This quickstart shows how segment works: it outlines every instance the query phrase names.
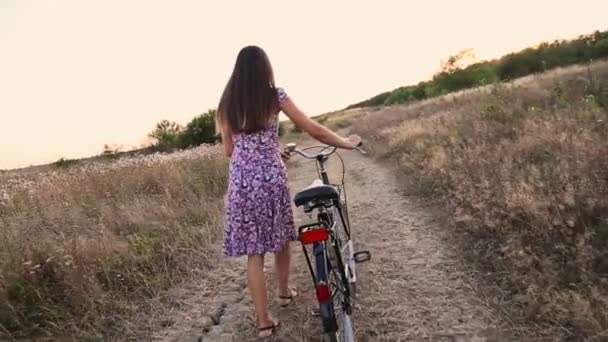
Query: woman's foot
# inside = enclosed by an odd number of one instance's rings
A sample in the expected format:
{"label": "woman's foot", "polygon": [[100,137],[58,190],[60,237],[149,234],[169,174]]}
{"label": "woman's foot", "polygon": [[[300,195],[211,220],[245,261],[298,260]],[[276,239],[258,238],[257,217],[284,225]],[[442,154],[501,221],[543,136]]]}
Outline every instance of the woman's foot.
{"label": "woman's foot", "polygon": [[288,288],[288,289],[287,293],[279,295],[279,303],[280,307],[286,307],[292,302],[294,298],[298,296],[298,293],[295,288]]}
{"label": "woman's foot", "polygon": [[280,323],[280,322],[275,320],[271,318],[271,319],[264,323],[265,324],[260,324],[258,327],[258,337],[261,338],[268,338],[274,335],[275,334],[275,330],[279,327]]}

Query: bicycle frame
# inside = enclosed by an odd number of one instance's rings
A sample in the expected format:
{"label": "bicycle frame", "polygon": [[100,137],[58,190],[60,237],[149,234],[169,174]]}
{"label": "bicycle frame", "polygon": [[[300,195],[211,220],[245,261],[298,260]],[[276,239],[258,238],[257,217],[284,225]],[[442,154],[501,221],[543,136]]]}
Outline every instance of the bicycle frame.
{"label": "bicycle frame", "polygon": [[[310,215],[316,214],[316,222],[300,227],[298,233],[305,257],[315,288],[324,330],[328,335],[330,341],[338,341],[339,336],[343,337],[340,341],[354,342],[354,333],[351,319],[354,306],[356,275],[356,263],[368,261],[370,257],[369,251],[360,251],[355,253],[351,235],[344,176],[340,184],[334,185],[330,183],[327,167],[327,161],[337,148],[327,146],[322,148],[321,152],[313,155],[309,154],[302,150],[296,149],[296,144],[287,144],[287,152],[299,154],[307,159],[316,161],[317,171],[322,183],[326,186],[333,186],[337,191],[339,196],[332,196],[325,199],[317,198],[304,204],[304,212]],[[312,255],[307,248],[312,244]],[[341,315],[336,315],[336,310],[340,310]],[[358,146],[356,149],[365,154]]]}
{"label": "bicycle frame", "polygon": [[[331,185],[327,172],[327,168],[326,163],[329,159],[329,155],[317,155],[316,160],[320,176],[323,184],[327,185]],[[344,214],[342,205],[345,204],[338,201],[332,204],[338,209],[339,215],[345,229],[347,236],[350,241],[350,222],[346,219]],[[337,186],[341,195],[343,190],[341,186]]]}
{"label": "bicycle frame", "polygon": [[[325,220],[306,225],[299,228],[299,236],[304,231],[316,227],[321,227],[329,231],[329,241],[336,254],[337,267],[344,271],[342,286],[345,292],[344,295],[348,299],[348,303],[340,303],[346,306],[342,308],[350,315],[352,311],[350,300],[351,293],[348,284],[350,280],[355,281],[356,277],[354,273],[354,252],[350,235],[350,223],[344,214],[342,204],[340,200],[334,201],[329,205],[321,203],[314,207],[319,207],[319,216],[325,216]],[[339,240],[336,236],[336,230],[337,222],[336,218],[330,218],[326,210],[328,207],[337,209],[338,214],[348,241],[344,246],[339,246]],[[329,157],[328,155],[317,155],[316,160],[320,176],[324,184],[331,185],[328,176],[326,163]],[[313,280],[314,284],[318,284],[313,267],[311,259],[305,244],[302,245],[306,261]],[[321,243],[326,243],[327,241],[322,242],[313,243],[313,252],[316,258],[318,253],[328,249],[322,248]],[[342,263],[342,253],[348,250],[348,267]],[[330,270],[333,265],[328,262]]]}

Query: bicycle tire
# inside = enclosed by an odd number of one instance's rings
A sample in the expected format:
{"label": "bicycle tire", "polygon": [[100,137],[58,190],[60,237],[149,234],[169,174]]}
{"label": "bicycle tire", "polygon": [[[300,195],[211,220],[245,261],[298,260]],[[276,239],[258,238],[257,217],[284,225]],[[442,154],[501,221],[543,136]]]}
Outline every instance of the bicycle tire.
{"label": "bicycle tire", "polygon": [[[339,312],[334,313],[338,327],[338,331],[328,334],[328,341],[354,341],[354,333],[352,325],[352,310],[354,307],[354,285],[347,276],[345,272],[345,266],[347,261],[341,251],[342,243],[348,241],[348,238],[345,231],[341,231],[344,227],[344,223],[341,219],[336,217],[340,214],[333,212],[326,216],[328,223],[340,223],[335,226],[334,234],[336,239],[331,244],[327,252],[333,262],[331,270],[331,279],[329,279],[329,284],[337,286],[335,293],[339,296],[334,298],[340,307]],[[340,210],[338,207],[334,209]]]}
{"label": "bicycle tire", "polygon": [[[322,282],[330,286],[329,279],[329,273],[330,273],[328,257],[327,253],[326,242],[314,244],[313,249],[315,257],[315,265],[316,279],[318,283]],[[324,332],[329,335],[329,334],[337,332],[338,328],[335,312],[333,297],[330,296],[329,300],[319,304],[319,315],[322,321]],[[331,293],[331,287],[330,289],[330,295]]]}
{"label": "bicycle tire", "polygon": [[[337,222],[339,223],[337,229],[336,233],[339,244],[338,248],[340,249],[348,243],[352,241],[351,233],[347,227],[351,226],[349,221],[348,223],[348,217],[346,211],[347,210],[345,206],[339,208],[334,206],[334,210],[336,211],[334,216],[338,216]],[[350,279],[346,279],[345,286],[348,286],[351,303],[353,307],[356,295],[356,282],[350,282]],[[348,269],[349,267],[351,273],[355,271],[351,269],[350,265],[348,262],[348,256],[341,252],[341,259],[339,267],[343,267],[348,264]],[[342,222],[338,210],[342,210],[344,217],[346,222]],[[345,274],[342,273],[341,276],[345,278]]]}
{"label": "bicycle tire", "polygon": [[339,337],[337,333],[327,334],[327,341],[330,342],[340,342]]}

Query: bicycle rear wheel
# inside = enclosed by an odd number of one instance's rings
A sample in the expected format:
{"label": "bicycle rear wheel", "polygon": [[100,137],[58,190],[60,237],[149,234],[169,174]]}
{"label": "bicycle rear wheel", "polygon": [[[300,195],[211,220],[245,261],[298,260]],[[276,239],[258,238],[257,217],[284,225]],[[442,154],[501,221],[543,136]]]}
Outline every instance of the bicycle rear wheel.
{"label": "bicycle rear wheel", "polygon": [[325,242],[314,244],[313,251],[315,258],[316,288],[319,305],[319,315],[322,321],[324,332],[328,334],[335,333],[338,329],[338,325],[336,318],[335,310],[330,280],[331,268],[328,257],[326,245],[329,243]]}
{"label": "bicycle rear wheel", "polygon": [[354,341],[354,335],[351,317],[354,299],[352,297],[354,289],[347,274],[349,273],[346,264],[345,256],[341,253],[342,249],[342,243],[349,241],[348,237],[344,229],[344,224],[338,212],[333,211],[319,213],[319,221],[326,223],[328,227],[332,227],[332,239],[325,242],[319,246],[319,251],[323,250],[324,254],[315,252],[315,263],[318,283],[326,284],[329,297],[326,302],[320,301],[320,313],[327,339],[332,342],[350,342]]}
{"label": "bicycle rear wheel", "polygon": [[334,238],[329,249],[330,258],[332,267],[329,279],[332,289],[332,295],[334,303],[337,307],[335,311],[336,320],[339,326],[338,331],[330,337],[330,341],[350,342],[354,341],[354,334],[352,320],[352,315],[354,304],[354,293],[355,289],[348,276],[349,272],[349,267],[347,263],[347,258],[344,252],[347,252],[348,246],[343,245],[344,242],[348,243],[348,239],[342,230],[341,223],[334,225]]}
{"label": "bicycle rear wheel", "polygon": [[[334,207],[332,216],[336,222],[334,231],[334,235],[337,241],[337,247],[340,252],[340,256],[339,267],[344,268],[344,272],[342,275],[345,287],[348,287],[348,292],[350,303],[353,307],[356,295],[356,278],[354,256],[354,247],[351,238],[350,225],[345,206]],[[336,257],[333,252],[332,259]]]}
{"label": "bicycle rear wheel", "polygon": [[328,335],[328,340],[331,342],[354,342],[354,334],[352,324],[351,315],[344,314],[341,323],[342,328],[340,332],[336,332],[332,334]]}
{"label": "bicycle rear wheel", "polygon": [[352,320],[352,316],[354,301],[353,294],[354,288],[347,277],[345,265],[344,265],[338,242],[337,240],[335,245],[331,247],[334,249],[335,258],[333,262],[329,279],[330,286],[332,290],[332,295],[333,301],[336,305],[335,312],[336,321],[339,327],[337,331],[329,336],[330,341],[350,342],[354,341],[354,334]]}

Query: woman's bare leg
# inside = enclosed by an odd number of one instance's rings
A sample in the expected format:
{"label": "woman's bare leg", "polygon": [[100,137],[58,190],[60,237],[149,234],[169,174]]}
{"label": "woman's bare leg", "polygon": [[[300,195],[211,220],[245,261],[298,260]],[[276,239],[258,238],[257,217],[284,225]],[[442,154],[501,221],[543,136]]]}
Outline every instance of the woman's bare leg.
{"label": "woman's bare leg", "polygon": [[[259,328],[271,326],[275,323],[270,315],[268,308],[267,292],[266,287],[264,271],[264,255],[248,255],[247,273],[248,285],[254,306],[257,319],[257,324]],[[271,331],[267,331],[267,334],[271,334]]]}
{"label": "woman's bare leg", "polygon": [[[289,284],[290,264],[291,256],[289,242],[280,251],[275,254],[275,269],[277,280],[277,285],[278,295],[281,297],[289,297],[293,295],[291,289],[289,288]],[[289,303],[289,300],[281,299],[281,304]]]}

